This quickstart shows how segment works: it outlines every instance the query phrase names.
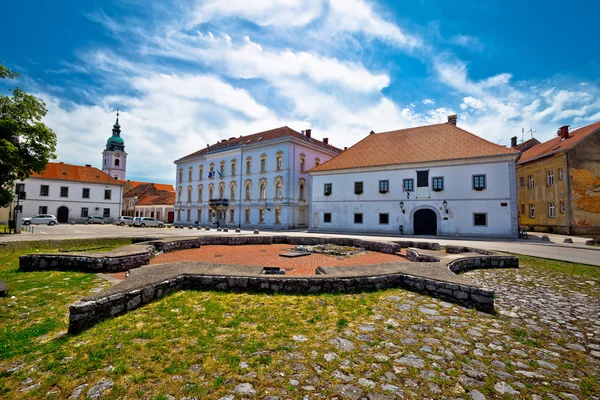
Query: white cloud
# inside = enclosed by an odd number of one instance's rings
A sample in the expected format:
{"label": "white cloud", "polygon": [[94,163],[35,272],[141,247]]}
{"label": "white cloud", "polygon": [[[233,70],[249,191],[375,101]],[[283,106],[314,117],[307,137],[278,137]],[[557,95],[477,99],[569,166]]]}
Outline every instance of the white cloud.
{"label": "white cloud", "polygon": [[476,37],[468,35],[459,34],[451,37],[449,40],[450,43],[466,48],[472,51],[479,52],[483,51],[485,47],[481,41]]}
{"label": "white cloud", "polygon": [[476,98],[469,96],[463,98],[463,103],[460,105],[461,109],[466,110],[469,108],[477,109],[477,110],[485,108],[485,104],[480,100]]}
{"label": "white cloud", "polygon": [[427,98],[422,101],[422,103],[425,105],[430,105],[435,104],[435,101],[433,99]]}

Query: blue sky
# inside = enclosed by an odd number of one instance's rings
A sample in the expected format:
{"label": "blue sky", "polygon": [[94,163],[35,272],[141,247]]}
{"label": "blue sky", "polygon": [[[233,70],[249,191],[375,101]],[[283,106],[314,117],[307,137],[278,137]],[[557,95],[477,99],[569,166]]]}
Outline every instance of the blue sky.
{"label": "blue sky", "polygon": [[560,125],[582,126],[600,119],[600,64],[592,19],[600,10],[598,2],[570,1],[568,7],[553,1],[414,1],[316,0],[160,1],[38,1],[3,4],[5,18],[0,26],[0,60],[23,75],[15,82],[2,82],[2,89],[16,84],[46,100],[49,112],[45,122],[59,134],[58,159],[65,162],[100,165],[102,148],[110,134],[116,107],[122,108],[121,122],[128,156],[128,179],[168,182],[175,180],[173,160],[219,140],[285,125],[300,130],[312,127],[314,137],[329,137],[331,143],[340,147],[350,146],[373,130],[377,132],[445,121],[448,114],[459,113],[459,125],[491,141],[505,144],[531,127],[540,141],[550,139]]}

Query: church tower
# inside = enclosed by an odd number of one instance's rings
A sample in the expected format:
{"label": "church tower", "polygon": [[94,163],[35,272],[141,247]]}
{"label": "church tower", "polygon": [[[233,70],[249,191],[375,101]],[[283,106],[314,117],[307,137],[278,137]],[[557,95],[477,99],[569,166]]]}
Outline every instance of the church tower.
{"label": "church tower", "polygon": [[121,137],[121,131],[119,123],[119,112],[117,109],[117,118],[112,130],[112,136],[107,141],[106,147],[102,154],[103,154],[102,171],[114,178],[120,180],[126,180],[126,163],[127,153],[125,153],[125,148],[124,141]]}

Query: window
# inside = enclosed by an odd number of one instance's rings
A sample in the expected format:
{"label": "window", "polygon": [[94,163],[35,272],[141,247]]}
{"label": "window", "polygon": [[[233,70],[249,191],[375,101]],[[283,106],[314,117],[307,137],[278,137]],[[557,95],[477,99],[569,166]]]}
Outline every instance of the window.
{"label": "window", "polygon": [[251,160],[247,160],[246,163],[246,174],[251,174],[251,167],[252,163]]}
{"label": "window", "polygon": [[283,157],[281,156],[277,156],[276,161],[276,168],[279,172],[280,171],[283,169]]}
{"label": "window", "polygon": [[110,208],[104,208],[103,211],[103,217],[108,218],[110,217]]}
{"label": "window", "polygon": [[82,191],[82,198],[84,198],[89,199],[90,197],[90,189],[88,188],[83,188]]}
{"label": "window", "polygon": [[182,182],[183,177],[182,179],[183,170],[180,167],[178,175],[178,181],[181,182]]}
{"label": "window", "polygon": [[304,201],[305,199],[305,188],[304,184],[301,183],[299,186],[299,200]]}
{"label": "window", "polygon": [[524,183],[525,181],[524,177],[520,177],[520,186],[521,186],[523,187],[525,183]]}
{"label": "window", "polygon": [[380,181],[379,182],[379,192],[384,194],[388,192],[389,190],[389,180],[382,180]]}
{"label": "window", "polygon": [[180,187],[182,186],[178,187],[178,202],[181,203],[182,199],[182,187]]}
{"label": "window", "polygon": [[120,166],[120,161],[119,159],[115,159],[114,165],[116,166]]}
{"label": "window", "polygon": [[529,217],[531,218],[535,218],[535,206],[534,204],[530,204],[529,207]]}
{"label": "window", "polygon": [[404,191],[411,192],[414,190],[414,179],[404,179],[403,182]]}
{"label": "window", "polygon": [[236,176],[236,163],[237,162],[233,161],[231,163],[231,175],[232,177]]}
{"label": "window", "polygon": [[230,187],[230,199],[231,201],[235,201],[236,195],[236,187],[235,185]]}
{"label": "window", "polygon": [[[181,211],[179,210],[177,210],[177,216],[176,220],[179,221],[181,221]],[[136,212],[136,216],[138,216],[138,212]]]}
{"label": "window", "polygon": [[331,195],[332,193],[332,185],[331,183],[328,183],[324,184],[324,195],[327,196]]}
{"label": "window", "polygon": [[263,157],[260,161],[260,172],[262,173],[266,172],[266,159],[264,158]]}
{"label": "window", "polygon": [[332,219],[332,214],[330,213],[324,213],[323,216],[323,222],[326,223],[331,223]]}
{"label": "window", "polygon": [[198,171],[198,178],[199,180],[203,180],[203,171],[204,173],[203,165],[200,165]]}
{"label": "window", "polygon": [[192,167],[189,167],[188,172],[188,181],[192,181]]}
{"label": "window", "polygon": [[275,210],[275,224],[281,224],[282,218],[281,219],[282,214],[281,209],[277,208]]}
{"label": "window", "polygon": [[521,204],[521,215],[525,215],[525,204]]}
{"label": "window", "polygon": [[197,201],[198,203],[202,203],[203,199],[203,189],[200,185],[198,188],[198,197]]}
{"label": "window", "polygon": [[554,180],[553,171],[547,171],[547,186],[552,186],[554,184]]}
{"label": "window", "polygon": [[354,223],[357,224],[362,224],[363,222],[363,214],[361,213],[355,213],[354,216]]}
{"label": "window", "polygon": [[108,165],[107,164],[107,160],[108,159],[104,158],[104,166]]}
{"label": "window", "polygon": [[40,196],[48,196],[49,194],[49,185],[41,185],[40,190]]}
{"label": "window", "polygon": [[81,211],[81,217],[83,218],[87,218],[88,216],[88,208],[83,208],[82,206]]}
{"label": "window", "polygon": [[251,186],[250,184],[246,184],[245,189],[245,201],[250,201],[251,199]]}
{"label": "window", "polygon": [[305,158],[301,158],[300,161],[300,172],[305,172]]}
{"label": "window", "polygon": [[197,211],[197,219],[198,223],[201,223],[202,221],[202,211],[203,210],[199,209]]}
{"label": "window", "polygon": [[260,209],[259,210],[259,223],[264,224],[265,222],[265,210],[266,209],[262,208]]}
{"label": "window", "polygon": [[235,210],[234,209],[230,209],[230,223],[234,223],[235,221],[235,212],[234,214]]}
{"label": "window", "polygon": [[389,224],[389,214],[387,213],[380,213],[379,216],[379,224]]}
{"label": "window", "polygon": [[354,185],[354,193],[358,195],[359,195],[363,193],[363,182],[355,182]]}
{"label": "window", "polygon": [[47,206],[39,206],[38,211],[39,214],[47,214],[48,210],[47,212]]}
{"label": "window", "polygon": [[262,183],[259,188],[260,200],[266,200],[266,184]]}
{"label": "window", "polygon": [[443,177],[434,177],[436,178],[432,178],[432,187],[434,191],[442,191],[444,188],[444,181]]}
{"label": "window", "polygon": [[192,210],[188,209],[186,211],[186,220],[187,222],[191,221],[191,211]]}
{"label": "window", "polygon": [[250,222],[250,209],[246,208],[244,211],[244,223],[249,224]]}
{"label": "window", "polygon": [[282,184],[281,182],[277,182],[276,186],[276,190],[275,197],[277,199],[282,199]]}
{"label": "window", "polygon": [[528,187],[529,189],[533,189],[535,187],[534,184],[534,177],[533,175],[529,175],[528,178]]}
{"label": "window", "polygon": [[224,190],[225,190],[224,186],[220,185],[219,186],[219,197],[217,198],[222,199],[224,199]]}
{"label": "window", "polygon": [[548,217],[550,217],[552,218],[556,216],[555,213],[555,204],[553,202],[549,202],[548,205]]}
{"label": "window", "polygon": [[559,180],[563,180],[563,168],[559,168],[558,171],[558,178]]}
{"label": "window", "polygon": [[209,179],[214,179],[215,175],[214,165],[213,167],[212,164],[209,168],[209,176],[208,174]]}
{"label": "window", "polygon": [[319,165],[320,165],[320,160],[319,158],[315,158],[315,167]]}
{"label": "window", "polygon": [[473,189],[476,190],[483,190],[486,188],[485,175],[474,175],[473,178]]}
{"label": "window", "polygon": [[477,226],[487,226],[487,214],[485,213],[474,213],[474,225]]}
{"label": "window", "polygon": [[213,200],[214,196],[214,189],[213,187],[209,187],[209,200]]}
{"label": "window", "polygon": [[224,178],[225,176],[225,163],[223,163],[225,162],[221,163],[220,167],[220,171],[219,172],[220,178]]}
{"label": "window", "polygon": [[561,213],[565,213],[565,204],[562,200],[560,203],[560,211]]}
{"label": "window", "polygon": [[192,190],[191,185],[189,188],[188,186],[187,195],[187,202],[190,203],[192,202]]}
{"label": "window", "polygon": [[105,190],[104,193],[104,199],[106,200],[110,200],[111,198],[111,190]]}

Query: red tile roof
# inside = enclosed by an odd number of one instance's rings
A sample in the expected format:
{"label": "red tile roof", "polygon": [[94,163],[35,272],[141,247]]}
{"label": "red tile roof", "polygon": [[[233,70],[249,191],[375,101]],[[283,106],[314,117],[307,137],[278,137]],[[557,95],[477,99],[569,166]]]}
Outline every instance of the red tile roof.
{"label": "red tile roof", "polygon": [[161,191],[159,195],[155,196],[148,196],[143,199],[136,204],[136,206],[145,205],[175,205],[175,193],[168,191]]}
{"label": "red tile roof", "polygon": [[174,186],[169,184],[163,184],[157,183],[145,182],[126,180],[119,180],[118,182],[122,184],[124,184],[128,183],[132,185],[132,188],[135,188],[141,185],[153,184],[156,189],[161,190],[171,191],[175,192]]}
{"label": "red tile roof", "polygon": [[567,150],[592,133],[600,131],[600,121],[594,123],[575,130],[569,133],[569,137],[561,141],[561,137],[557,136],[550,140],[534,146],[523,152],[518,162],[520,164],[528,162],[560,152]]}
{"label": "red tile roof", "polygon": [[80,182],[119,185],[119,182],[115,179],[97,168],[89,166],[83,166],[61,163],[49,162],[46,167],[45,171],[40,174],[36,173],[31,173],[31,178]]}
{"label": "red tile roof", "polygon": [[[277,128],[257,133],[246,136],[242,136],[243,145],[248,145],[265,142],[273,139],[290,136],[306,141],[328,150],[340,153],[341,150],[331,145],[326,144],[319,140],[313,138],[309,138],[305,135],[286,126]],[[231,137],[233,138],[221,140],[217,143],[202,149],[183,157],[176,161],[182,161],[186,159],[201,155],[220,149],[225,149],[229,147],[233,148],[239,146],[240,142],[240,137]]]}
{"label": "red tile roof", "polygon": [[518,152],[490,142],[453,125],[449,123],[432,125],[405,129],[369,135],[353,146],[332,159],[312,169],[308,172],[403,164],[460,159],[501,155],[517,155]]}

